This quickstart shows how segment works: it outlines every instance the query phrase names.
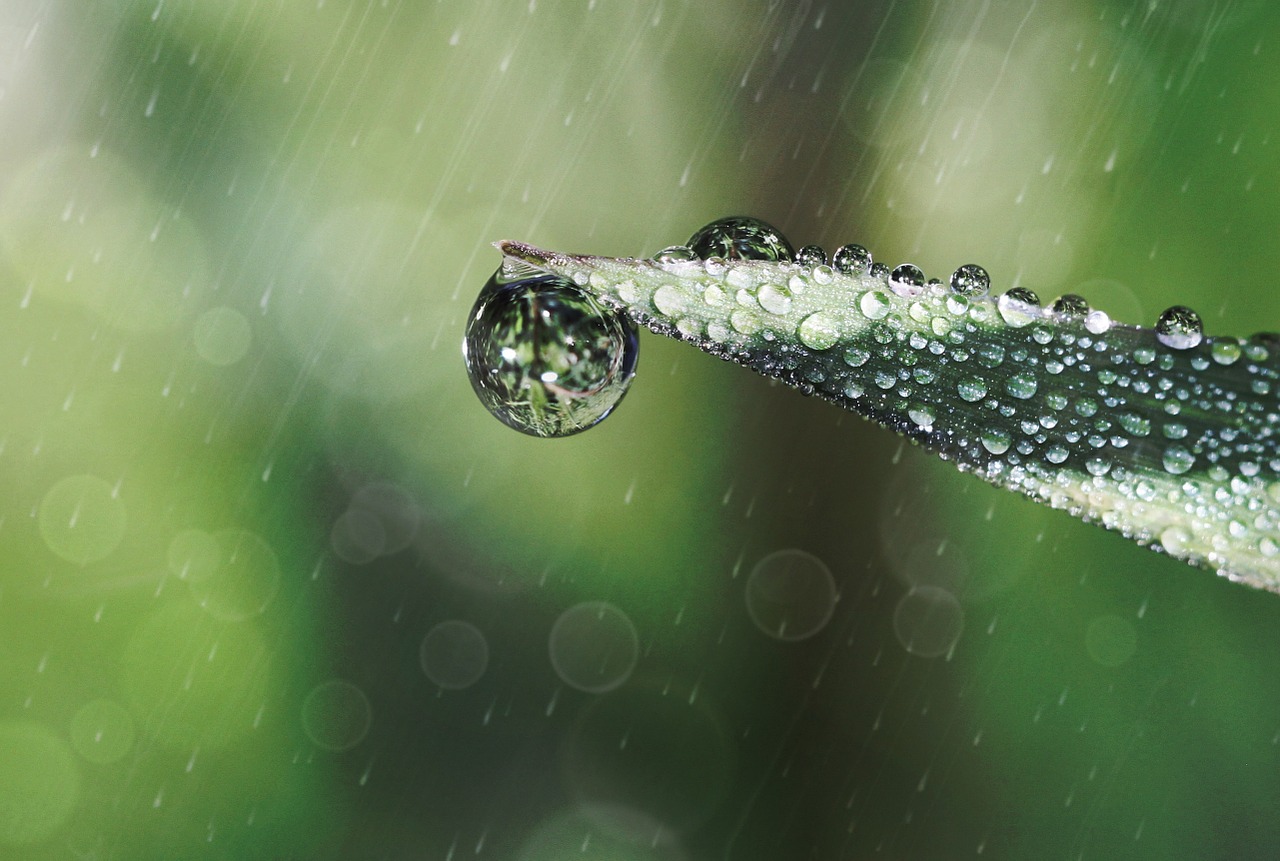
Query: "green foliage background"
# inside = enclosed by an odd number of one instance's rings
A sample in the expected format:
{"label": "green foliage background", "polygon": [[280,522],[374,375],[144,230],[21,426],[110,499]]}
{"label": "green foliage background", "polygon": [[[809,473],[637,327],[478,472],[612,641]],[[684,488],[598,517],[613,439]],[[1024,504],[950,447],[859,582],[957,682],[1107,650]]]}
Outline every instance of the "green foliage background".
{"label": "green foliage background", "polygon": [[[1145,323],[1174,301],[1197,308],[1214,334],[1280,326],[1275,297],[1280,20],[1270,6],[1097,2],[1060,6],[955,4],[408,2],[120,0],[93,4],[13,3],[0,13],[5,60],[0,105],[0,366],[7,369],[0,427],[0,842],[14,858],[612,858],[1256,857],[1279,845],[1280,598],[1235,586],[956,475],[882,431],[678,345],[646,337],[634,390],[600,429],[561,441],[527,440],[491,420],[472,396],[457,352],[466,313],[498,257],[486,244],[502,237],[600,254],[648,255],[722,214],[751,213],[776,222],[797,244],[859,242],[890,263],[911,259],[935,276],[971,260],[988,267],[997,286],[1083,294],[1117,318]],[[840,593],[830,625],[802,643],[774,640],[750,624],[743,591],[755,563],[779,548],[802,548],[827,562]],[[561,612],[581,601],[611,601],[635,624],[640,660],[622,688],[594,695],[565,686],[548,661],[548,635]],[[418,667],[423,635],[444,619],[467,619],[488,638],[487,673],[466,690],[441,690]],[[911,655],[893,626],[900,599],[921,584],[948,589],[963,608],[964,634],[940,657]],[[404,504],[358,536],[355,552],[343,518],[373,491]],[[411,537],[393,551],[363,553],[400,523]]]}

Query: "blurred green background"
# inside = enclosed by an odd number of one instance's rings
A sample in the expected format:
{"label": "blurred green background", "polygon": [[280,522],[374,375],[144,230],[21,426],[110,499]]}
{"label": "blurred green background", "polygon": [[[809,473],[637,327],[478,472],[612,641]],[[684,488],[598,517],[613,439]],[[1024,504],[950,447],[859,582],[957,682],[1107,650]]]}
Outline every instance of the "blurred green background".
{"label": "blurred green background", "polygon": [[524,438],[491,419],[472,395],[458,350],[466,315],[507,237],[567,251],[646,256],[726,213],[763,216],[798,244],[859,242],[892,265],[909,259],[940,278],[966,261],[984,264],[997,287],[1080,293],[1122,321],[1148,323],[1175,301],[1199,309],[1211,335],[1280,328],[1275,231],[1280,201],[1280,12],[1267,3],[944,4],[765,2],[168,0],[62,3],[9,0],[0,10],[0,364],[7,369],[0,430],[0,857],[20,859],[494,859],[1239,858],[1280,852],[1280,596],[1252,592],[979,484],[870,425],[680,345],[645,336],[636,384],[616,414],[594,431],[559,441]]}

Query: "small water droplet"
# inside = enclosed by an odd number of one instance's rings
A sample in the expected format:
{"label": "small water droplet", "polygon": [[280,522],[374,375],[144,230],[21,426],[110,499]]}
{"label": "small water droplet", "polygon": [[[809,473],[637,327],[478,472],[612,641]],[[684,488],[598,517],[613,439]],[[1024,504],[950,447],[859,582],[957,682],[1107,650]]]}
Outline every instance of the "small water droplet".
{"label": "small water droplet", "polygon": [[795,262],[802,267],[809,268],[826,265],[828,261],[824,249],[817,245],[813,244],[804,246],[797,251],[795,255]]}
{"label": "small water droplet", "polygon": [[1007,380],[1005,386],[1007,392],[1012,396],[1021,399],[1029,399],[1036,393],[1037,387],[1037,382],[1033,375],[1027,374],[1017,374]]}
{"label": "small water droplet", "polygon": [[870,276],[885,283],[887,286],[889,279],[891,270],[887,264],[876,262],[878,263],[872,263],[868,271]]}
{"label": "small water droplet", "polygon": [[773,314],[785,314],[790,310],[792,302],[791,292],[785,287],[773,284],[764,284],[758,291],[757,300],[763,309]]}
{"label": "small water droplet", "polygon": [[662,285],[653,294],[652,301],[656,310],[665,315],[672,317],[678,316],[687,309],[687,298],[683,291],[673,285]]}
{"label": "small water droplet", "polygon": [[1093,334],[1098,335],[1105,334],[1112,327],[1112,321],[1108,314],[1100,310],[1092,310],[1085,316],[1085,328]]}
{"label": "small water droplet", "polygon": [[488,410],[503,423],[526,434],[543,437],[565,436],[587,429],[605,418],[623,397],[634,374],[638,353],[638,340],[635,328],[625,317],[603,308],[590,296],[562,278],[549,275],[508,280],[501,269],[486,282],[468,318],[462,353],[474,391]]}
{"label": "small water droplet", "polygon": [[980,439],[982,444],[987,451],[994,455],[1004,454],[1009,448],[1011,444],[1011,437],[1009,433],[1000,429],[989,428],[982,431]]}
{"label": "small water droplet", "polygon": [[890,298],[882,292],[873,290],[864,294],[859,301],[859,308],[868,319],[876,320],[884,318],[888,314],[891,303]]}
{"label": "small water droplet", "polygon": [[1068,293],[1058,297],[1052,304],[1051,310],[1061,315],[1072,318],[1083,318],[1088,314],[1090,309],[1086,299],[1076,294]]}
{"label": "small water droplet", "polygon": [[896,294],[906,297],[912,297],[922,295],[924,288],[924,275],[920,268],[910,263],[903,263],[893,269],[889,277],[889,285]]}
{"label": "small water droplet", "polygon": [[1161,314],[1156,324],[1156,337],[1162,344],[1173,349],[1184,350],[1197,346],[1203,338],[1202,322],[1198,314],[1191,309],[1184,306],[1172,306]]}
{"label": "small water droplet", "polygon": [[1212,345],[1211,352],[1213,360],[1217,363],[1223,365],[1232,365],[1242,356],[1242,348],[1238,341],[1226,338],[1215,340]]}
{"label": "small water droplet", "polygon": [[933,409],[926,405],[920,405],[908,409],[908,417],[919,427],[926,430],[931,429],[935,419],[935,414]]}
{"label": "small water droplet", "polygon": [[983,381],[977,378],[971,377],[961,380],[957,385],[957,391],[961,398],[968,402],[977,402],[986,396],[987,392],[987,386]]}
{"label": "small water droplet", "polygon": [[972,296],[982,296],[988,293],[990,285],[990,277],[984,268],[975,264],[965,264],[956,269],[952,274],[949,282],[951,290],[960,294]]}
{"label": "small water droplet", "polygon": [[688,246],[676,246],[670,246],[661,250],[653,256],[654,261],[663,264],[681,263],[693,261],[698,258]]}
{"label": "small water droplet", "polygon": [[1054,444],[1045,449],[1045,459],[1053,464],[1060,464],[1066,460],[1069,453],[1065,446],[1058,444]]}
{"label": "small water droplet", "polygon": [[868,273],[872,263],[871,253],[861,246],[853,243],[839,247],[832,257],[831,265],[838,272],[848,275],[862,275]]}
{"label": "small water droplet", "polygon": [[1165,451],[1163,457],[1163,465],[1169,473],[1177,475],[1185,473],[1190,470],[1195,461],[1195,456],[1186,449],[1180,446],[1169,446]]}
{"label": "small water droplet", "polygon": [[1037,318],[1039,311],[1039,297],[1032,291],[1025,288],[1012,288],[1001,295],[997,301],[997,307],[1001,316],[1007,325],[1017,328],[1024,327]]}
{"label": "small water droplet", "polygon": [[801,341],[811,349],[820,350],[828,349],[836,343],[838,339],[837,321],[825,312],[817,312],[805,318],[800,324],[797,334]]}
{"label": "small water droplet", "polygon": [[703,259],[718,257],[734,260],[760,260],[789,262],[795,257],[792,246],[782,233],[771,225],[759,219],[745,216],[734,216],[713,221],[694,233],[686,244],[694,254]]}

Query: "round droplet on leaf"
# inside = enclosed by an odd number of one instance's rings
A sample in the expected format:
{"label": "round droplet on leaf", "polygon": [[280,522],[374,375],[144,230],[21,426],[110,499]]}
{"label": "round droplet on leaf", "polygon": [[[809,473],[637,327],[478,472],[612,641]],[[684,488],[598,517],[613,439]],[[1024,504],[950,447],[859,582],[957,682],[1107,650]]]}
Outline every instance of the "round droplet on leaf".
{"label": "round droplet on leaf", "polygon": [[1189,349],[1198,345],[1203,338],[1203,329],[1201,319],[1198,314],[1191,309],[1184,306],[1172,306],[1164,311],[1160,316],[1155,327],[1157,340],[1169,348],[1181,350]]}
{"label": "round droplet on leaf", "polygon": [[869,251],[860,245],[852,244],[847,244],[837,249],[832,258],[832,267],[840,273],[848,275],[859,275],[866,274],[872,264],[872,257]]}
{"label": "round droplet on leaf", "polygon": [[889,283],[892,290],[900,296],[909,297],[919,296],[923,291],[925,279],[922,270],[913,264],[909,263],[903,263],[893,269],[889,277]]}
{"label": "round droplet on leaf", "polygon": [[990,286],[990,277],[984,268],[976,264],[965,264],[956,269],[952,274],[949,282],[951,290],[959,294],[971,296],[982,296],[988,293]]}
{"label": "round droplet on leaf", "polygon": [[804,246],[797,251],[795,255],[795,262],[802,267],[811,268],[822,266],[827,264],[827,257],[824,249],[820,246],[811,244]]}
{"label": "round droplet on leaf", "polygon": [[692,261],[698,259],[692,250],[686,246],[670,246],[656,253],[653,259],[659,263],[679,263]]}
{"label": "round droplet on leaf", "polygon": [[717,257],[733,260],[759,260],[789,262],[795,257],[792,246],[782,233],[771,225],[759,219],[745,216],[733,216],[712,222],[694,233],[686,244],[696,256],[703,259]]}
{"label": "round droplet on leaf", "polygon": [[499,270],[485,284],[468,319],[462,351],[472,385],[479,399],[496,418],[516,430],[538,437],[566,436],[587,429],[605,418],[622,399],[634,374],[638,353],[638,338],[634,326],[623,316],[600,306],[596,300],[566,280],[552,275],[510,280]]}
{"label": "round droplet on leaf", "polygon": [[1087,301],[1079,295],[1068,293],[1056,298],[1051,306],[1053,311],[1064,316],[1075,318],[1083,318],[1088,314],[1090,309]]}

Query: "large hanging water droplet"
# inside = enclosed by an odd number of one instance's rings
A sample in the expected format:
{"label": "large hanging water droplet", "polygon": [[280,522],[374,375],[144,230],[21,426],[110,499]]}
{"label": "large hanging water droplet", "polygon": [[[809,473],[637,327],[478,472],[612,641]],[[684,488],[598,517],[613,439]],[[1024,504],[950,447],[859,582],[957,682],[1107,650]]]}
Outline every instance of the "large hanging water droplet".
{"label": "large hanging water droplet", "polygon": [[782,233],[771,225],[759,219],[745,216],[737,216],[720,219],[708,224],[693,234],[686,244],[697,256],[704,259],[713,257],[742,260],[759,260],[789,262],[795,257],[792,246]]}
{"label": "large hanging water droplet", "polygon": [[1184,306],[1172,306],[1161,314],[1156,325],[1156,336],[1159,341],[1170,348],[1180,350],[1193,348],[1200,343],[1203,337],[1203,331],[1201,319],[1198,314],[1191,309]]}
{"label": "large hanging water droplet", "polygon": [[951,276],[949,282],[951,290],[959,294],[974,296],[986,295],[990,287],[990,277],[984,268],[975,264],[965,264],[956,269]]}
{"label": "large hanging water droplet", "polygon": [[500,270],[487,281],[470,313],[462,350],[473,389],[487,409],[503,423],[519,431],[539,437],[566,436],[587,429],[605,418],[623,397],[634,374],[638,353],[637,331],[625,317],[606,309],[565,279],[550,275],[510,279]]}

